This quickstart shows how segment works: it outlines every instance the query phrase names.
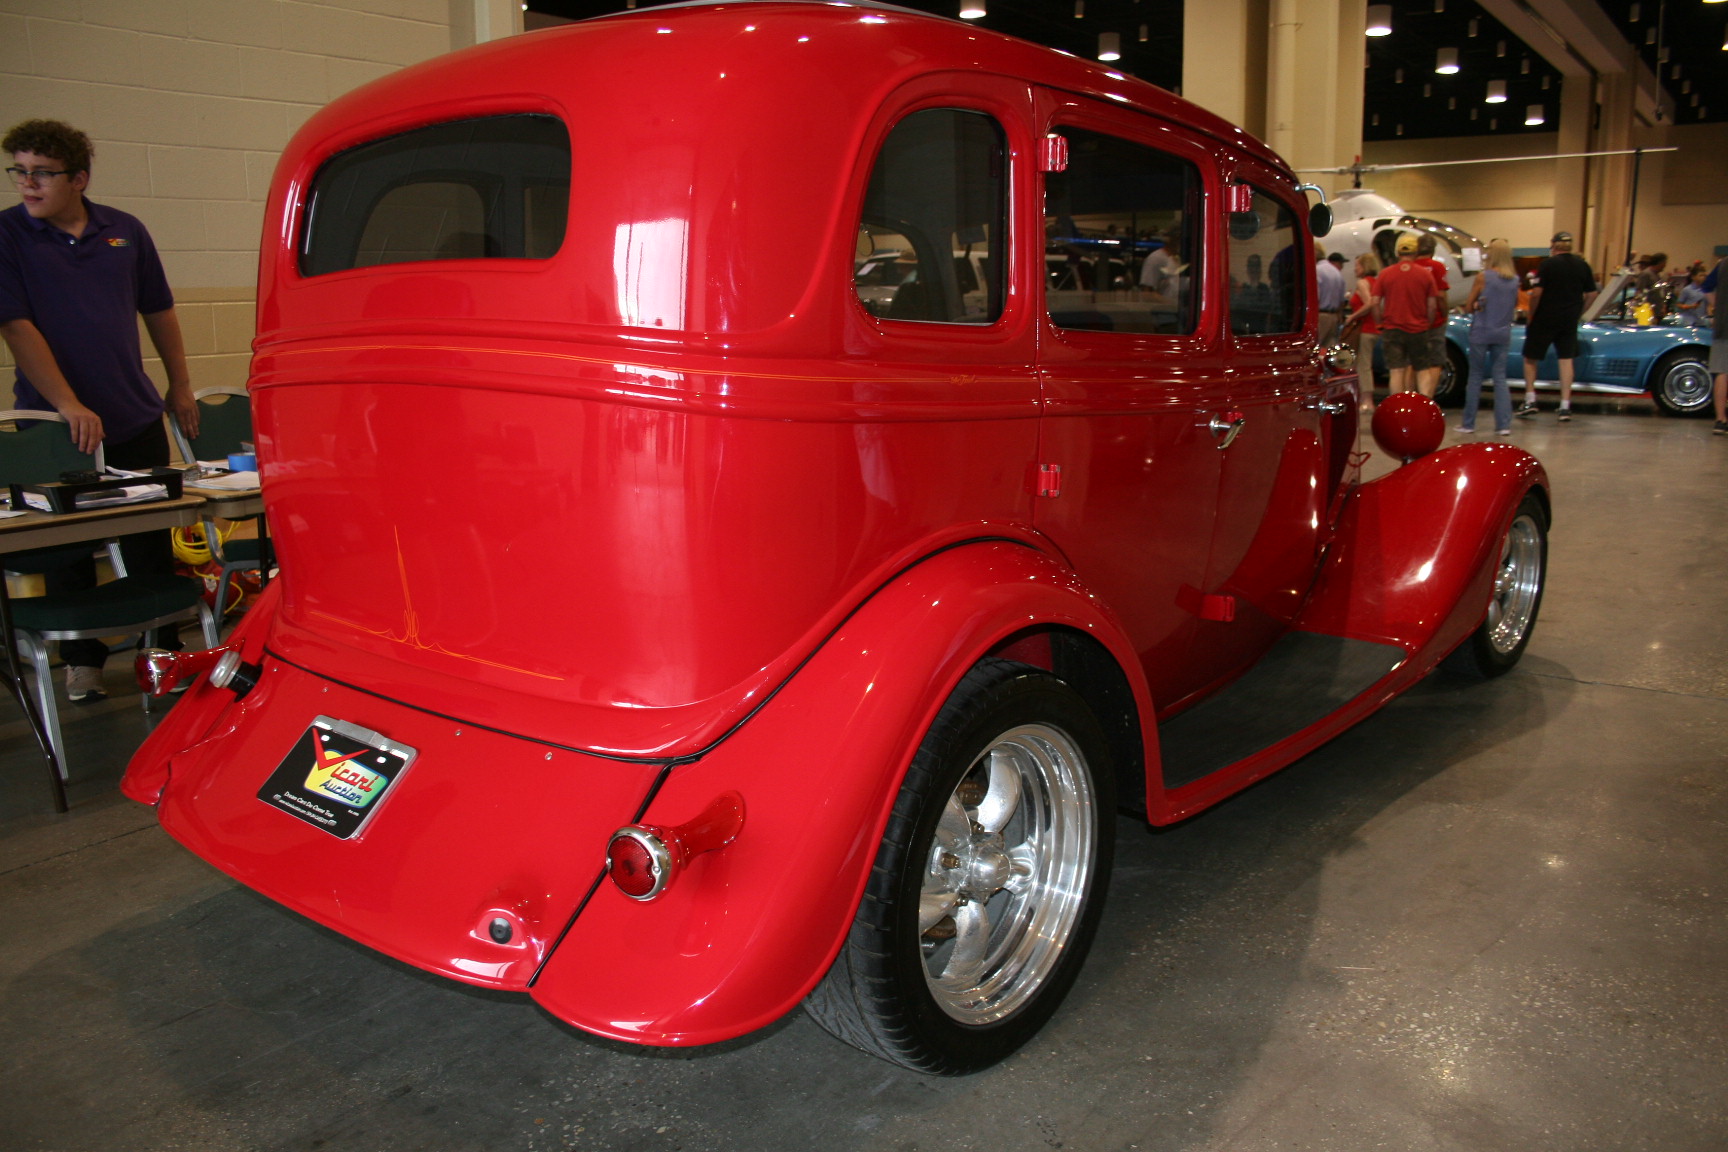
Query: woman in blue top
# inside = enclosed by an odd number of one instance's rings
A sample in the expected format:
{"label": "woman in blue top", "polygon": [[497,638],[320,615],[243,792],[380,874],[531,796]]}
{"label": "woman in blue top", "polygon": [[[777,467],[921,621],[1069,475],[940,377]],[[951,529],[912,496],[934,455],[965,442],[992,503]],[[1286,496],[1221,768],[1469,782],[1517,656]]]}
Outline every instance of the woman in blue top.
{"label": "woman in blue top", "polygon": [[1509,240],[1493,239],[1488,244],[1485,270],[1474,279],[1464,310],[1471,315],[1468,377],[1460,433],[1474,433],[1483,377],[1490,374],[1494,384],[1495,435],[1511,435],[1512,409],[1506,374],[1511,328],[1518,298],[1518,281]]}

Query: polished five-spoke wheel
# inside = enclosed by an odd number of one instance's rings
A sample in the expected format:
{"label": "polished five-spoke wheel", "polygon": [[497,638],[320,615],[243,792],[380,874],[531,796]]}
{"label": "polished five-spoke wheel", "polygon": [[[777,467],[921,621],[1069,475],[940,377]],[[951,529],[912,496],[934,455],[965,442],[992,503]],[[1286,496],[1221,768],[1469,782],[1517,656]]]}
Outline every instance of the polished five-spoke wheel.
{"label": "polished five-spoke wheel", "polygon": [[1489,601],[1483,622],[1446,660],[1446,666],[1453,671],[1484,678],[1503,674],[1517,663],[1530,640],[1541,603],[1545,577],[1547,545],[1547,515],[1535,491],[1525,495],[1501,543]]}
{"label": "polished five-spoke wheel", "polygon": [[918,925],[930,993],[946,1013],[962,1023],[983,1024],[1011,1015],[1036,996],[1071,934],[1090,884],[1097,814],[1084,757],[1069,734],[1048,724],[1030,724],[1002,733],[974,764],[950,796],[936,825],[919,900]]}
{"label": "polished five-spoke wheel", "polygon": [[1107,743],[1089,707],[1064,681],[1041,669],[990,658],[976,666],[950,696],[918,750],[899,794],[849,937],[829,973],[806,1001],[807,1012],[826,1029],[863,1050],[917,1070],[947,1074],[975,1071],[1004,1058],[1031,1037],[1053,1013],[1080,969],[1102,906],[1113,846],[1113,785]]}

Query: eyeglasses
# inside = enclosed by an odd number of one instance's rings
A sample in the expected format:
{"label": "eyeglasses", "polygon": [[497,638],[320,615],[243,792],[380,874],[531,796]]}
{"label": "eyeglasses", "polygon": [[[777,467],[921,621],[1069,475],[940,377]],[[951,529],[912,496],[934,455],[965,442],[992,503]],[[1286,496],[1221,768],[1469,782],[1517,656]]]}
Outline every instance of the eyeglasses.
{"label": "eyeglasses", "polygon": [[42,184],[56,177],[67,175],[67,170],[55,170],[41,169],[27,170],[21,167],[12,166],[5,169],[6,174],[11,177],[14,183],[21,186],[29,184]]}

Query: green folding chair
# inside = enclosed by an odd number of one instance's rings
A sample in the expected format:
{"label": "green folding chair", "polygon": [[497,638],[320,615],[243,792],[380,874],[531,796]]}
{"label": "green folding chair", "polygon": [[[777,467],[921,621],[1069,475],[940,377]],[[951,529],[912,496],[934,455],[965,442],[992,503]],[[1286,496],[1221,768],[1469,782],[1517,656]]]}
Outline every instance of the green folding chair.
{"label": "green folding chair", "polygon": [[[194,618],[199,619],[207,647],[218,644],[216,618],[202,599],[202,582],[178,575],[126,575],[116,547],[109,550],[119,577],[94,589],[13,599],[11,605],[15,643],[33,668],[37,701],[63,780],[67,775],[67,762],[49,658],[49,642],[146,633],[155,628]],[[0,485],[53,481],[66,471],[101,470],[101,449],[93,456],[78,451],[71,441],[65,421],[58,413],[29,410],[0,410]],[[0,561],[6,572],[39,573],[92,550],[86,545],[71,547],[6,554]],[[142,697],[147,709],[151,699]]]}

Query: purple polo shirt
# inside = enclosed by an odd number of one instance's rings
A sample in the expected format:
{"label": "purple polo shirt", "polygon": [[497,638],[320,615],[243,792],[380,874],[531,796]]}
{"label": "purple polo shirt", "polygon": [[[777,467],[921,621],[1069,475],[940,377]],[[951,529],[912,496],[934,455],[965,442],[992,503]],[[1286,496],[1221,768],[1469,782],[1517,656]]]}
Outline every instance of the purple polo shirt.
{"label": "purple polo shirt", "polygon": [[[0,323],[28,318],[42,333],[78,399],[102,418],[106,442],[126,443],[163,416],[164,402],[143,369],[137,317],[171,308],[174,300],[154,244],[142,223],[130,214],[85,200],[89,220],[82,236],[75,238],[45,222],[31,218],[21,203],[0,213]],[[14,388],[17,408],[53,410],[19,369]]]}

